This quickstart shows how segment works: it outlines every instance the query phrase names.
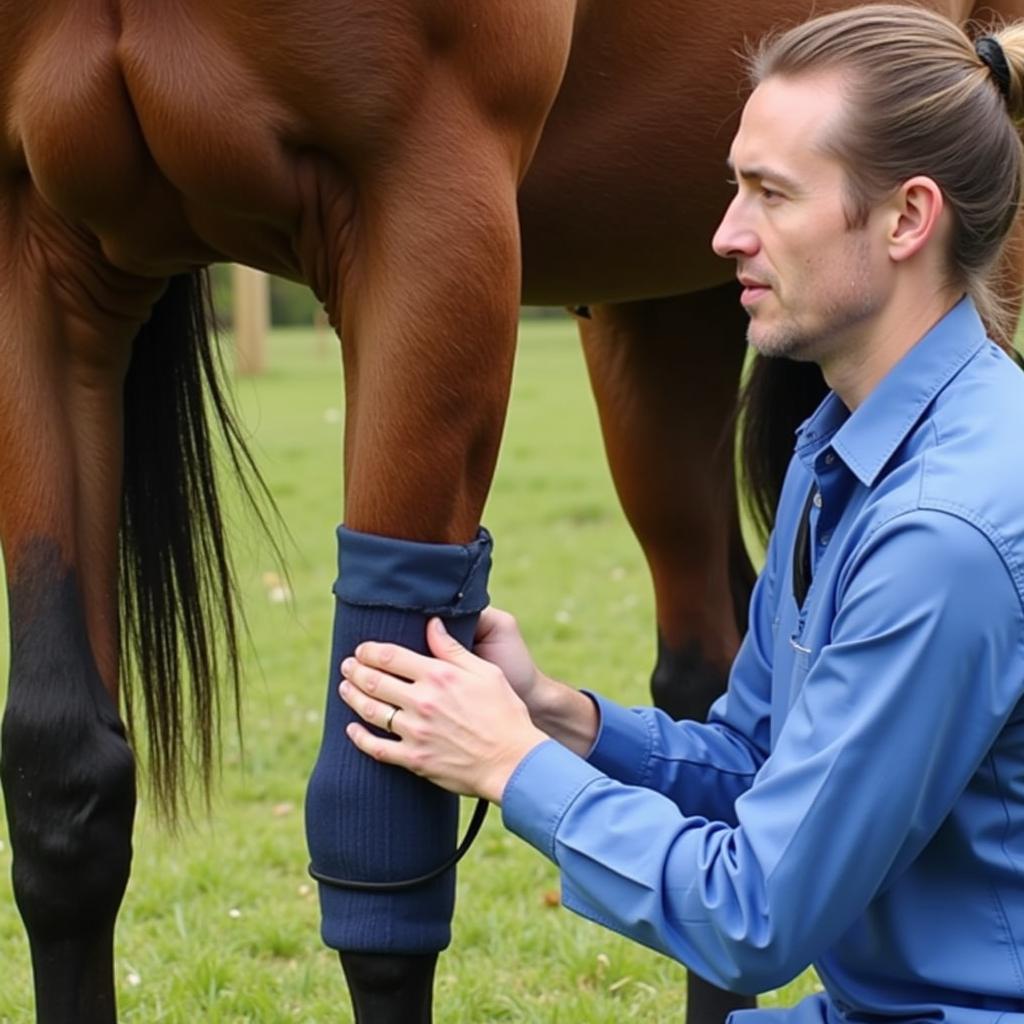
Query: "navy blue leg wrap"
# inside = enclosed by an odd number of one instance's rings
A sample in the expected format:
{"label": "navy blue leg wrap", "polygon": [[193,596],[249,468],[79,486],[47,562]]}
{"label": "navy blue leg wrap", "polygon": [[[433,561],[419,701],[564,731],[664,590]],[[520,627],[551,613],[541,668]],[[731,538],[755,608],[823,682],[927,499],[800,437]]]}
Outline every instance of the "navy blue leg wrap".
{"label": "navy blue leg wrap", "polygon": [[[364,534],[339,527],[339,577],[335,585],[336,609],[322,746],[306,794],[306,830],[314,869],[330,877],[361,881],[397,881],[421,876],[441,864],[455,848],[458,819],[458,798],[401,769],[381,764],[360,753],[347,738],[344,729],[354,716],[337,694],[341,662],[363,640],[386,640],[425,652],[425,627],[429,616],[440,615],[453,635],[470,647],[479,612],[486,606],[491,540],[484,529],[470,545],[434,545]],[[375,893],[319,885],[323,941],[341,951],[412,954],[435,953],[449,945],[456,875],[453,869],[431,882],[406,891]]]}

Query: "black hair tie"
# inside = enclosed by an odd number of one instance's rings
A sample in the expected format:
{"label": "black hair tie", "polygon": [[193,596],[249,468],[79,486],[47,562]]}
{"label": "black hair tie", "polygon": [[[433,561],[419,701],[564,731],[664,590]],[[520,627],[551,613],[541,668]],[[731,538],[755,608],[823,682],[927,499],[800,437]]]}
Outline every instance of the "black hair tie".
{"label": "black hair tie", "polygon": [[1002,47],[998,40],[991,36],[985,36],[975,41],[975,50],[977,55],[989,69],[1005,101],[1009,101],[1010,93],[1011,77],[1009,65]]}

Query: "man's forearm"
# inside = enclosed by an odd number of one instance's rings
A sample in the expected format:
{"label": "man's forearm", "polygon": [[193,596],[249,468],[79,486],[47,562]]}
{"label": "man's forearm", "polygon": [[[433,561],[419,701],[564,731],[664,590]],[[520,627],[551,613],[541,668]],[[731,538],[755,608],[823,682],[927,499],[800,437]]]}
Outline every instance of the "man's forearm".
{"label": "man's forearm", "polygon": [[531,716],[535,724],[548,735],[580,756],[587,756],[596,738],[599,725],[599,715],[594,701],[584,693],[554,679],[541,675],[537,685],[539,699],[531,704]]}

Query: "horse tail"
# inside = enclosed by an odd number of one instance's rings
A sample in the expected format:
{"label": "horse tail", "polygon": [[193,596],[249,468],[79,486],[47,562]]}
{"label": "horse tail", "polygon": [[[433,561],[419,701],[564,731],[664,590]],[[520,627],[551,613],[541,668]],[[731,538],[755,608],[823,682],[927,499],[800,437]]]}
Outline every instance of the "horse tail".
{"label": "horse tail", "polygon": [[214,333],[209,282],[206,270],[173,277],[136,338],[124,392],[124,477],[120,537],[121,649],[125,717],[134,736],[140,692],[146,728],[149,788],[161,816],[172,825],[191,802],[185,770],[197,769],[204,803],[208,806],[213,773],[219,763],[221,716],[219,680],[225,661],[236,723],[240,724],[239,634],[244,625],[235,578],[225,541],[224,518],[214,470],[216,437],[262,526],[268,527],[258,499],[273,503],[249,453],[226,396],[223,362]]}
{"label": "horse tail", "polygon": [[760,539],[765,542],[774,524],[775,514],[786,470],[793,453],[795,431],[823,399],[828,390],[819,367],[813,363],[755,356],[740,395],[739,406],[740,429],[739,460],[747,508]]}

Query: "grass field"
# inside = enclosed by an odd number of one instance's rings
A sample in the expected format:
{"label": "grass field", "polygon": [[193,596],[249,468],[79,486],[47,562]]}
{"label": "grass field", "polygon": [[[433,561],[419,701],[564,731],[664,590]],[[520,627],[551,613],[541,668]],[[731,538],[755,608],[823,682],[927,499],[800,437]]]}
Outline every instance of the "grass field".
{"label": "grass field", "polygon": [[[229,733],[222,780],[212,816],[175,838],[157,828],[143,802],[135,837],[135,865],[118,930],[117,973],[121,1021],[145,1024],[344,1022],[352,1020],[336,957],[319,943],[316,894],[307,876],[301,811],[305,782],[317,750],[327,673],[335,553],[333,531],[340,514],[340,373],[335,356],[305,331],[278,331],[272,339],[272,372],[238,387],[239,408],[254,437],[256,455],[294,540],[286,548],[291,598],[281,603],[283,570],[242,516],[236,524],[235,550],[250,626],[245,662],[245,757]],[[598,429],[572,324],[567,320],[533,322],[524,328],[505,443],[485,521],[496,537],[492,600],[515,611],[539,661],[552,673],[634,703],[644,703],[654,647],[653,613],[646,569],[617,505],[601,453]],[[441,959],[436,988],[438,1024],[507,1021],[556,1024],[683,1021],[685,984],[683,968],[578,918],[557,905],[558,874],[552,865],[502,829],[495,812],[460,870],[453,947]],[[0,1023],[21,1024],[33,1020],[27,944],[9,890],[10,847],[4,819],[0,827]],[[764,995],[762,1004],[791,1004],[817,985],[809,973],[787,988]],[[6,642],[0,652],[0,680],[6,677]],[[6,609],[0,603],[0,623],[6,636]]]}

